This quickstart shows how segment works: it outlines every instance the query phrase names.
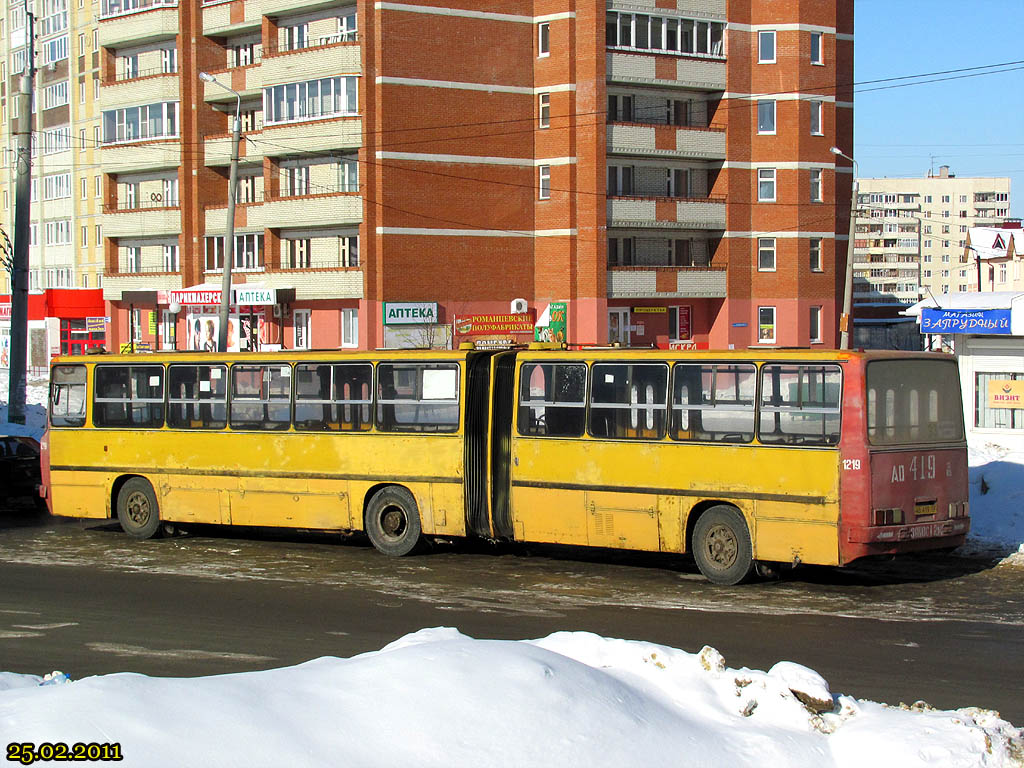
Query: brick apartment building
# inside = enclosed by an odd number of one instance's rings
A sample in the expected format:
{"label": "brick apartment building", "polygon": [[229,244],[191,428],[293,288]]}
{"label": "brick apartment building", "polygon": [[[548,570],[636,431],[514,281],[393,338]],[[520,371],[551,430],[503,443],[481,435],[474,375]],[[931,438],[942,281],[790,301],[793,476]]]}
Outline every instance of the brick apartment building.
{"label": "brick apartment building", "polygon": [[[852,149],[853,1],[806,4],[776,0],[658,0],[650,4],[538,2],[333,4],[304,0],[100,0],[104,285],[114,340],[183,348],[201,346],[216,312],[226,223],[231,117],[240,98],[243,132],[235,229],[236,319],[265,345],[370,348],[443,342],[455,316],[506,313],[518,297],[540,318],[552,302],[566,302],[568,342],[670,346],[834,345],[846,245],[852,173],[828,148]],[[416,308],[417,325],[395,326],[385,319],[385,305]]]}

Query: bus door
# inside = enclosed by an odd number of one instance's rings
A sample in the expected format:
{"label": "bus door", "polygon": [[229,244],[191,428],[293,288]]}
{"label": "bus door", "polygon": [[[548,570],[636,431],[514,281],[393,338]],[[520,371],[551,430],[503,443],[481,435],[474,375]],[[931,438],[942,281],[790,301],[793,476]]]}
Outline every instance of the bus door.
{"label": "bus door", "polygon": [[491,378],[490,459],[490,507],[492,535],[498,538],[510,539],[514,537],[511,509],[511,474],[512,426],[515,401],[515,388],[514,383],[516,352],[505,352],[490,358]]}

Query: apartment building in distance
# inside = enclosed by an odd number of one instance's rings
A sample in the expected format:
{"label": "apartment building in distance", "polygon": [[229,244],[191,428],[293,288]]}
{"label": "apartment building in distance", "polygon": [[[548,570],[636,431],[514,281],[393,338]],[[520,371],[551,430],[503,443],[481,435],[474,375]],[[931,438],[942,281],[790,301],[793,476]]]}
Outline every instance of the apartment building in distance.
{"label": "apartment building in distance", "polygon": [[921,178],[859,178],[858,215],[855,225],[854,274],[854,345],[879,348],[920,348],[921,339],[914,320],[898,313],[929,296],[977,290],[975,259],[967,252],[968,233],[973,227],[1000,226],[1010,215],[1010,178],[956,177],[947,166],[941,166],[937,173]]}
{"label": "apartment building in distance", "polygon": [[105,291],[115,341],[167,348],[203,348],[215,334],[227,219],[231,116],[240,108],[242,132],[233,257],[233,346],[372,348],[445,343],[454,317],[523,313],[543,320],[552,304],[565,305],[569,343],[715,347],[834,345],[846,247],[852,173],[828,148],[852,149],[853,1],[801,4],[759,0],[659,0],[642,4],[538,2],[319,2],[308,0],[99,0]]}
{"label": "apartment building in distance", "polygon": [[[98,5],[92,0],[5,0],[0,3],[0,226],[13,243],[16,187],[17,150],[13,128],[18,115],[17,96],[29,52],[27,10],[34,14],[34,114],[33,119],[29,267],[29,360],[32,365],[47,365],[50,352],[80,350],[102,340],[102,331],[87,329],[87,317],[103,317],[104,307],[99,291],[103,271],[100,216],[99,121],[99,55],[97,33]],[[9,340],[11,279],[7,271],[0,269],[0,343],[6,350]]]}

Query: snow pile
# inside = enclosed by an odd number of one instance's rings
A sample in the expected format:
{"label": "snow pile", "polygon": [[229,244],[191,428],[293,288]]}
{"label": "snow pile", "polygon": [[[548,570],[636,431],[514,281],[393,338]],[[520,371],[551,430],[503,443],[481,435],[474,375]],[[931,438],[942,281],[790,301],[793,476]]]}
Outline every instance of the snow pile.
{"label": "snow pile", "polygon": [[32,437],[38,440],[44,431],[46,424],[46,416],[45,405],[48,400],[48,381],[44,379],[28,379],[26,390],[25,425],[8,423],[9,370],[3,367],[0,371],[0,434]]}
{"label": "snow pile", "polygon": [[979,446],[972,445],[969,452],[969,466],[971,529],[967,545],[962,550],[969,554],[988,554],[1007,555],[1003,563],[1024,566],[1024,453],[1014,452],[997,443],[990,442]]}
{"label": "snow pile", "polygon": [[446,768],[494,766],[840,766],[1024,766],[1024,734],[992,712],[969,709],[936,712],[925,705],[895,708],[832,694],[817,673],[786,661],[767,672],[727,668],[719,652],[707,647],[697,654],[643,642],[608,639],[586,633],[557,633],[536,641],[473,640],[452,629],[430,629],[411,634],[379,651],[345,659],[326,657],[290,668],[192,679],[165,679],[123,673],[46,686],[35,676],[0,675],[0,742],[120,742],[126,766],[153,768],[187,765],[250,766],[409,766]]}

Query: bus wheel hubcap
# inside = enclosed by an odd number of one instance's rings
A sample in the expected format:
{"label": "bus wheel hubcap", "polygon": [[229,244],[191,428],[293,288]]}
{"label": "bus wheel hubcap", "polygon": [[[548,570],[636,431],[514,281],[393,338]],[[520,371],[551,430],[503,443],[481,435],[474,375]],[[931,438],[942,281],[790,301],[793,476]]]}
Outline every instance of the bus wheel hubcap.
{"label": "bus wheel hubcap", "polygon": [[738,547],[736,537],[729,527],[722,525],[717,525],[708,532],[706,548],[711,561],[716,565],[723,568],[728,568],[736,562]]}
{"label": "bus wheel hubcap", "polygon": [[145,494],[139,493],[132,493],[128,498],[126,506],[127,515],[133,524],[142,525],[149,521],[150,513],[150,509],[149,502]]}
{"label": "bus wheel hubcap", "polygon": [[388,507],[381,516],[381,527],[384,533],[390,537],[396,538],[401,536],[404,532],[406,528],[406,520],[404,512],[400,508],[394,507]]}

